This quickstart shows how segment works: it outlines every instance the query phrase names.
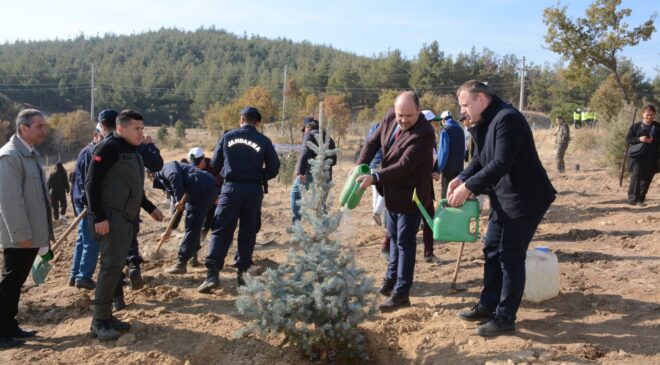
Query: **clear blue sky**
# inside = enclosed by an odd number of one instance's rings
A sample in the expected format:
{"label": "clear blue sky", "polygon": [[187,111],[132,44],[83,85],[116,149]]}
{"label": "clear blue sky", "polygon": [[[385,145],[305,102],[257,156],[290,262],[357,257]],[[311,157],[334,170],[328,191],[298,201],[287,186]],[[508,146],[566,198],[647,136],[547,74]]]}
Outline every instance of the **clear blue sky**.
{"label": "clear blue sky", "polygon": [[[86,0],[14,0],[3,3],[0,25],[0,42],[11,42],[18,39],[35,40],[75,37],[81,33],[88,35],[102,35],[106,33],[127,34],[167,27],[189,30],[213,26],[238,34],[255,34],[271,38],[284,37],[297,41],[307,40],[313,43],[331,45],[336,48],[367,56],[399,48],[408,58],[414,57],[423,44],[437,40],[445,54],[455,55],[461,51],[468,52],[473,45],[480,51],[485,46],[500,55],[511,53],[525,57],[536,64],[555,63],[561,58],[544,48],[545,27],[542,21],[543,8],[557,4],[555,0],[474,0],[470,1],[412,0],[405,1],[343,0],[328,1],[280,0],[217,0],[120,0],[108,1]],[[660,67],[660,21],[656,20],[656,32],[651,40],[622,52],[651,78],[656,76]],[[632,26],[638,25],[660,9],[660,2],[656,0],[624,0],[622,6],[633,9],[633,15],[626,20]],[[581,16],[592,0],[564,0],[572,17]]]}

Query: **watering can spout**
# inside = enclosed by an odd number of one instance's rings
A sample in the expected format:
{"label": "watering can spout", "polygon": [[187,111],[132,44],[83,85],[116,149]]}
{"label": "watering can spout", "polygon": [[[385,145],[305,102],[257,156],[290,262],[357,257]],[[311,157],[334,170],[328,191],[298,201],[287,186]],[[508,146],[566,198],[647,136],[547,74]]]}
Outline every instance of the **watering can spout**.
{"label": "watering can spout", "polygon": [[429,227],[433,227],[433,219],[432,219],[427,211],[421,203],[416,193],[416,187],[413,192],[413,196],[412,198],[413,202],[415,202],[418,208],[422,214],[427,223],[428,223]]}

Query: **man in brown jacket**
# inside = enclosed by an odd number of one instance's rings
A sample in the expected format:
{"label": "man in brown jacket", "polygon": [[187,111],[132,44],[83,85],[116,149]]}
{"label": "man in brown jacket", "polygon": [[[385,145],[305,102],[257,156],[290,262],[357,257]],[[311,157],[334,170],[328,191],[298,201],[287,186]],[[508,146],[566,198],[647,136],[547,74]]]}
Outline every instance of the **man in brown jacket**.
{"label": "man in brown jacket", "polygon": [[383,157],[381,169],[372,174],[358,178],[362,189],[374,184],[384,198],[388,213],[386,218],[388,234],[390,238],[390,254],[386,274],[379,293],[391,297],[378,308],[384,312],[410,306],[409,292],[413,282],[415,259],[416,234],[421,223],[421,214],[411,199],[415,188],[421,201],[431,200],[433,186],[431,178],[433,163],[432,151],[435,143],[435,135],[432,127],[420,112],[419,100],[415,92],[407,91],[400,94],[395,101],[394,108],[388,111],[375,132],[363,148],[357,164],[369,163],[377,152],[382,149]]}

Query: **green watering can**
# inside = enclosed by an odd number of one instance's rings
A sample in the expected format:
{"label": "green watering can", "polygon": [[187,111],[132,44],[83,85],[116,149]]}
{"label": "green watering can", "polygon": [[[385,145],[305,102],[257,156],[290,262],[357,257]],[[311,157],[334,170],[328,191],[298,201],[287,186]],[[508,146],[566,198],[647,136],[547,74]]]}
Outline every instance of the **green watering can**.
{"label": "green watering can", "polygon": [[[479,204],[477,199],[469,199],[460,207],[449,207],[447,199],[442,199],[439,203],[433,219],[422,205],[416,193],[416,188],[413,193],[413,200],[416,204],[430,227],[432,228],[434,240],[438,240],[448,242],[467,242],[471,243],[476,241],[478,237],[479,227]],[[475,226],[474,231],[470,230],[470,225],[474,220]]]}
{"label": "green watering can", "polygon": [[[457,208],[448,206],[448,199],[442,199],[439,203],[433,219],[430,216],[421,203],[416,193],[416,188],[413,193],[413,200],[416,204],[430,227],[432,227],[433,239],[448,242],[461,242],[450,287],[451,292],[463,291],[466,289],[458,289],[456,283],[465,242],[473,243],[478,239],[479,226],[479,202],[475,199],[468,199],[463,206]],[[474,221],[474,231],[471,231],[470,226],[472,221]]]}
{"label": "green watering can", "polygon": [[364,164],[360,164],[347,179],[343,189],[340,195],[340,205],[349,209],[352,209],[356,207],[360,201],[365,189],[359,189],[359,183],[355,181],[359,176],[365,175],[369,174],[371,170],[368,165]]}

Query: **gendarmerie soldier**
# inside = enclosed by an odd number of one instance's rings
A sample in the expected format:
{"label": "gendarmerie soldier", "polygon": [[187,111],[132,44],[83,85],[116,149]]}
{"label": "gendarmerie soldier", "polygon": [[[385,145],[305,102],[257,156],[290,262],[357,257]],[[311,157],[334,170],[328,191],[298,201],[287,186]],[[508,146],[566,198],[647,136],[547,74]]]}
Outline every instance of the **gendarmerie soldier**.
{"label": "gendarmerie soldier", "polygon": [[211,162],[213,168],[221,173],[224,180],[214,218],[208,256],[206,257],[207,277],[197,290],[202,293],[208,293],[219,286],[219,272],[223,267],[237,225],[240,221],[237,243],[238,249],[235,259],[235,266],[238,270],[238,285],[244,284],[242,275],[252,264],[252,255],[257,234],[261,224],[261,206],[267,181],[278,175],[280,162],[273,145],[269,138],[256,130],[262,118],[258,110],[252,107],[246,107],[240,111],[240,127],[224,134],[220,139],[215,149]]}

